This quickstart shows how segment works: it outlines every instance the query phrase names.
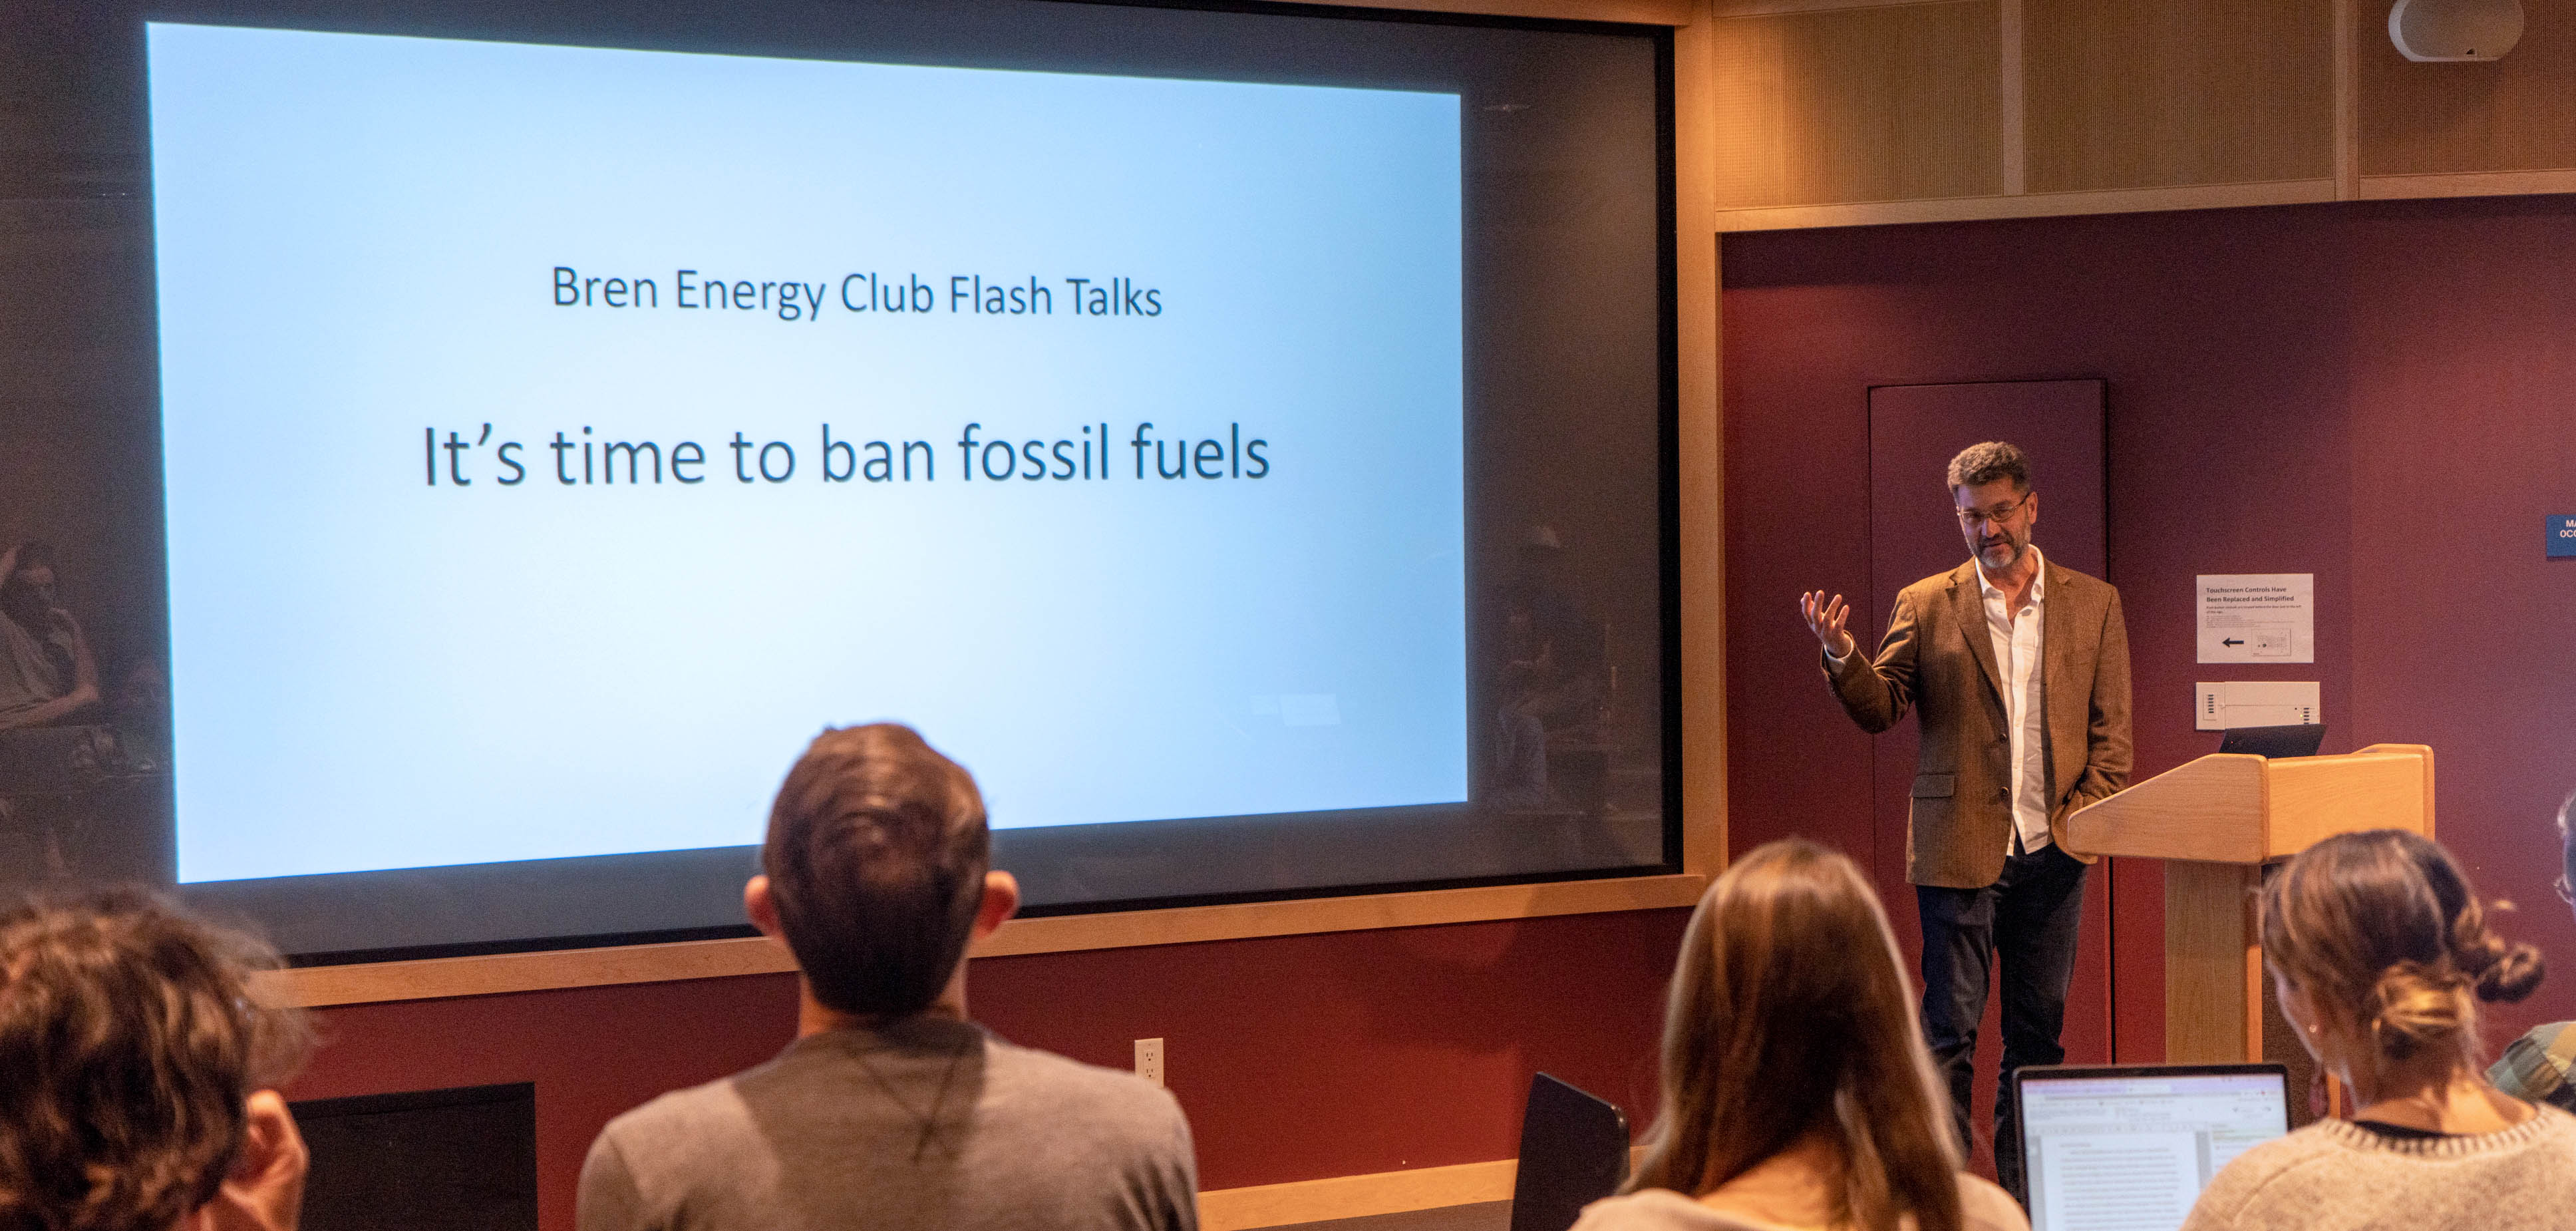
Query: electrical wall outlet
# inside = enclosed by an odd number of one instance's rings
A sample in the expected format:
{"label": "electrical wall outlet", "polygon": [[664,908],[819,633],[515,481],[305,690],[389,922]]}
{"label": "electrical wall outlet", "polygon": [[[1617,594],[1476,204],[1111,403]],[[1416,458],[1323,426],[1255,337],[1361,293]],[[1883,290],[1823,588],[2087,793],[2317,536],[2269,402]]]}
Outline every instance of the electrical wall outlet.
{"label": "electrical wall outlet", "polygon": [[1158,1038],[1134,1040],[1134,1072],[1159,1086],[1164,1086],[1164,1039]]}

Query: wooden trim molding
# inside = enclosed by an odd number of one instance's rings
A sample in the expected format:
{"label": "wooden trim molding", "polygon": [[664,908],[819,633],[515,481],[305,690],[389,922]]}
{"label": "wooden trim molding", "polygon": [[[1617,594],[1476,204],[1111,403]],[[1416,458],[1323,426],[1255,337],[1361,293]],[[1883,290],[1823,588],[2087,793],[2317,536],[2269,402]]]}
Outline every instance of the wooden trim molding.
{"label": "wooden trim molding", "polygon": [[2332,178],[2212,185],[1719,210],[1715,214],[1715,229],[1720,233],[1769,230],[1903,224],[2293,204],[2352,199],[2417,199],[2576,193],[2576,168],[2519,171],[2351,177],[2349,185]]}
{"label": "wooden trim molding", "polygon": [[2023,0],[1998,0],[2000,89],[1998,94],[1999,148],[2001,159],[2001,191],[2009,197],[2027,194],[2028,168],[2028,130],[2025,45],[2025,17]]}
{"label": "wooden trim molding", "polygon": [[1197,1196],[1201,1231],[1241,1231],[1294,1224],[1397,1213],[1506,1200],[1512,1196],[1517,1170],[1516,1159],[1503,1160],[1202,1192]]}
{"label": "wooden trim molding", "polygon": [[[976,951],[979,958],[1067,951],[1689,906],[1696,902],[1707,881],[1696,874],[1663,875],[1012,920]],[[316,1007],[791,972],[797,967],[784,947],[763,937],[300,968],[268,975],[264,993],[275,1003]]]}
{"label": "wooden trim molding", "polygon": [[1683,869],[1714,878],[1727,861],[1726,732],[1724,661],[1724,573],[1720,260],[1716,234],[1718,128],[1713,20],[1705,18],[1674,36],[1674,131],[1677,370],[1677,469],[1681,704],[1682,752]]}
{"label": "wooden trim molding", "polygon": [[[1517,1176],[1516,1159],[1503,1160],[1202,1192],[1198,1196],[1201,1231],[1249,1231],[1260,1228],[1400,1213],[1511,1199]],[[1641,1145],[1630,1147],[1629,1168],[1633,1174],[1645,1151]]]}
{"label": "wooden trim molding", "polygon": [[1887,8],[1938,3],[1953,3],[1957,0],[1713,0],[1713,16],[1719,18],[1755,17],[1839,11],[1868,8]]}
{"label": "wooden trim molding", "polygon": [[2569,193],[2576,192],[2576,169],[2368,176],[2358,176],[2355,196],[2360,199],[2435,198]]}
{"label": "wooden trim molding", "polygon": [[265,975],[262,992],[271,1003],[308,1008],[790,972],[797,966],[784,947],[764,937],[744,938],[297,968]]}
{"label": "wooden trim molding", "polygon": [[1695,904],[1707,881],[1694,874],[1572,881],[1067,916],[1019,920],[1007,924],[976,952],[982,958],[1089,949],[1200,942],[1310,933],[1408,927],[1488,920],[1663,908]]}
{"label": "wooden trim molding", "polygon": [[[1767,207],[1718,211],[1716,225],[1719,232],[1898,224],[2288,204],[2335,200],[2335,180],[2323,178],[2251,183],[1973,197],[1808,206]],[[2431,176],[2384,178],[2409,180],[2447,180],[2491,177]],[[2576,173],[2519,173],[2523,175],[2565,175],[2576,185]],[[2371,178],[2364,178],[2362,195],[2370,197]],[[2524,188],[2492,191],[2567,191]],[[2384,195],[2436,195],[2400,191]]]}
{"label": "wooden trim molding", "polygon": [[1694,0],[1288,0],[1288,2],[1490,16],[1620,23],[1680,27],[1691,23]]}
{"label": "wooden trim molding", "polygon": [[2334,175],[2338,199],[2351,199],[2356,193],[2358,173],[2358,40],[2356,0],[2333,0]]}

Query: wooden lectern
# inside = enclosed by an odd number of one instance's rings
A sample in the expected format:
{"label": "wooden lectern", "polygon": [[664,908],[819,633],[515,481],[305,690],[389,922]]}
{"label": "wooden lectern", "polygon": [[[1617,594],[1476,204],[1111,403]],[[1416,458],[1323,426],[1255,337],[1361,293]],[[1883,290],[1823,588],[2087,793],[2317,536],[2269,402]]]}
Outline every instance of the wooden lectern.
{"label": "wooden lectern", "polygon": [[2206,755],[2071,814],[2066,825],[2070,847],[2086,854],[2165,859],[2166,1059],[2169,1063],[2233,1063],[2265,1059],[2264,1019],[2270,993],[2260,953],[2259,889],[2264,864],[2285,859],[2332,834],[2382,828],[2408,829],[2431,837],[2434,826],[2434,766],[2429,746],[2382,744],[2344,755],[2282,759],[2236,754]]}

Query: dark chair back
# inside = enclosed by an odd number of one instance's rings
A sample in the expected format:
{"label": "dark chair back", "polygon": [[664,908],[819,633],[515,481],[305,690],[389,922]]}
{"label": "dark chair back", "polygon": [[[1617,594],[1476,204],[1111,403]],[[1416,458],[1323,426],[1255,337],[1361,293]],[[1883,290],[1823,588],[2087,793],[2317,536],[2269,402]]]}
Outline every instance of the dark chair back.
{"label": "dark chair back", "polygon": [[1630,1143],[1625,1117],[1617,1107],[1551,1075],[1540,1073],[1533,1078],[1523,1121],[1509,1231],[1568,1231],[1586,1204],[1612,1194],[1627,1176]]}

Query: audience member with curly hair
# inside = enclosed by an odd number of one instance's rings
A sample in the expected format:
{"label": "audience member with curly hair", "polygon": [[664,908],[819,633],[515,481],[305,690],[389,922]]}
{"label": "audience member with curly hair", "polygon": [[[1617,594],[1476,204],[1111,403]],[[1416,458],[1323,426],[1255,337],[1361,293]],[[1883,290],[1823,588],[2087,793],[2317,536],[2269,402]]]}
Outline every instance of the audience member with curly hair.
{"label": "audience member with curly hair", "polygon": [[2184,1231],[2333,1231],[2386,1227],[2512,1231],[2564,1226],[2576,1203],[2576,1117],[2507,1096],[2488,1083],[2478,1063],[2478,1002],[2523,1000],[2544,973],[2539,952],[2490,932],[2486,910],[2447,851],[2427,838],[2405,831],[2379,830],[2330,837],[2287,863],[2262,891],[2262,940],[2282,1013],[2320,1064],[2351,1087],[2357,1107],[2350,1120],[2326,1120],[2246,1151],[2217,1174],[2184,1224]]}
{"label": "audience member with curly hair", "polygon": [[205,925],[140,892],[119,891],[74,898],[37,898],[0,911],[0,1067],[7,1093],[0,1101],[0,1231],[291,1231],[297,1225],[307,1154],[286,1106],[274,1088],[300,1064],[310,1047],[310,1028],[301,1013],[261,1008],[250,983],[254,972],[277,965],[275,954],[245,937]]}

